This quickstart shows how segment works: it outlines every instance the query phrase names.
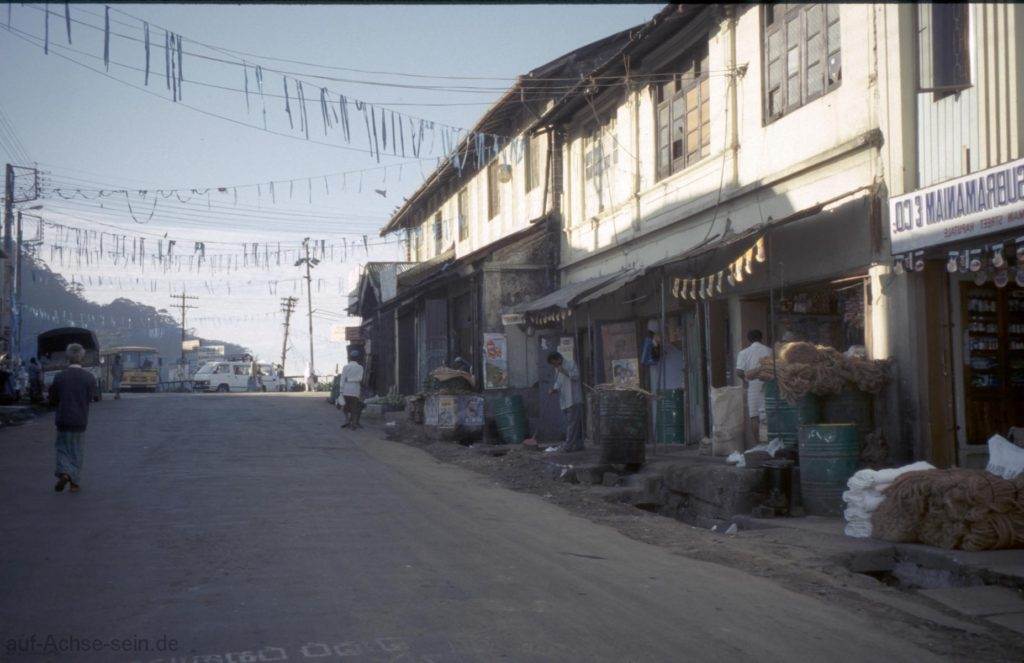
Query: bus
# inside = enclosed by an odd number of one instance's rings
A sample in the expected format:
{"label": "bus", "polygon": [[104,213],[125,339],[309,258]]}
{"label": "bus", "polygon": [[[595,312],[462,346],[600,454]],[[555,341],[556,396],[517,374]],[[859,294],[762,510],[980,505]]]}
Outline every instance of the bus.
{"label": "bus", "polygon": [[[82,363],[82,367],[94,375],[99,382],[102,376],[98,342],[94,333],[90,330],[84,328],[70,327],[51,329],[37,336],[37,356],[43,372],[44,387],[48,390],[53,381],[54,377],[68,365],[65,353],[67,346],[73,343],[79,343],[85,350],[85,357]],[[101,399],[100,393],[98,389],[96,400]]]}
{"label": "bus", "polygon": [[122,364],[122,370],[121,391],[133,391],[156,392],[160,381],[160,370],[162,366],[162,361],[157,350],[153,348],[140,346],[124,346],[107,349],[101,353],[102,361],[102,376],[101,387],[108,391],[112,389],[113,381],[113,370],[115,357],[120,356]]}

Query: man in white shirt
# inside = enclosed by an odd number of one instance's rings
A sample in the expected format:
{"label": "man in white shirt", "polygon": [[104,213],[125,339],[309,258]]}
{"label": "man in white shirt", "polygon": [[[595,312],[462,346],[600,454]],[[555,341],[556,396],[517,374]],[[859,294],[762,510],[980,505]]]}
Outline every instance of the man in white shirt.
{"label": "man in white shirt", "polygon": [[559,353],[553,352],[548,357],[548,362],[555,370],[555,381],[550,393],[558,393],[560,407],[566,427],[566,438],[564,444],[560,447],[553,446],[544,451],[549,452],[561,451],[568,452],[583,450],[582,425],[582,407],[583,402],[579,371],[574,362],[566,359]]}
{"label": "man in white shirt", "polygon": [[753,329],[748,334],[749,345],[738,353],[736,368],[738,377],[742,379],[747,389],[747,409],[753,446],[760,442],[760,422],[764,414],[764,406],[763,381],[756,379],[748,379],[748,375],[756,370],[763,358],[772,356],[772,349],[762,343],[763,337],[761,330]]}
{"label": "man in white shirt", "polygon": [[362,428],[359,422],[362,408],[361,395],[361,384],[364,373],[363,367],[356,361],[354,355],[349,355],[349,361],[342,370],[340,390],[345,402],[343,410],[346,415],[346,423],[341,427],[353,429]]}

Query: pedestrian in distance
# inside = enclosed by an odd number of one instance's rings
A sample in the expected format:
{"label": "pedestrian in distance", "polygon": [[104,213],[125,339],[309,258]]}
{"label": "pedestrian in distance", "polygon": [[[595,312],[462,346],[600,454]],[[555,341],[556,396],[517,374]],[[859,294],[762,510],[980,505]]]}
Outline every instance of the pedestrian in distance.
{"label": "pedestrian in distance", "polygon": [[748,334],[749,345],[738,353],[736,367],[738,376],[743,382],[746,387],[746,399],[750,436],[752,442],[749,446],[756,446],[760,440],[760,424],[765,408],[765,403],[763,389],[763,381],[747,377],[758,368],[762,359],[772,355],[772,349],[762,343],[763,337],[761,330],[753,329]]}
{"label": "pedestrian in distance", "polygon": [[559,352],[552,352],[548,357],[548,363],[554,368],[555,374],[554,384],[549,393],[553,395],[557,393],[566,429],[566,438],[561,447],[557,446],[548,447],[545,451],[551,453],[559,451],[566,452],[578,451],[584,449],[582,430],[582,417],[583,401],[579,370],[574,362],[564,358]]}
{"label": "pedestrian in distance", "polygon": [[123,377],[123,364],[120,354],[114,354],[113,363],[111,369],[112,390],[114,394],[114,400],[120,400],[120,390]]}
{"label": "pedestrian in distance", "polygon": [[28,368],[30,401],[34,404],[41,403],[43,399],[43,390],[44,386],[42,369],[37,358],[32,356],[29,361]]}
{"label": "pedestrian in distance", "polygon": [[341,426],[344,428],[356,429],[361,428],[360,419],[362,407],[361,394],[361,385],[364,374],[364,369],[356,360],[356,355],[350,353],[348,362],[342,370],[341,375],[341,394],[344,400],[344,406],[343,410],[346,416],[346,423]]}
{"label": "pedestrian in distance", "polygon": [[87,429],[89,406],[98,393],[98,385],[95,377],[80,366],[86,354],[81,344],[71,343],[65,352],[69,365],[56,376],[49,390],[49,402],[56,408],[55,423],[57,430],[55,445],[55,475],[58,479],[54,489],[59,493],[69,483],[71,492],[77,492],[80,488],[80,477],[83,461],[82,437]]}

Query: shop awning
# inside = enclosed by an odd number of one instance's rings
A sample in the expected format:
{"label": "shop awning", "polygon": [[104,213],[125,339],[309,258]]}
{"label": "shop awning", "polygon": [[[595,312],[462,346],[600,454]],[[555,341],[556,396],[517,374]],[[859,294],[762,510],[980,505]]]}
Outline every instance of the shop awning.
{"label": "shop awning", "polygon": [[567,309],[576,303],[578,299],[601,287],[622,274],[617,273],[594,277],[580,282],[572,283],[530,302],[518,306],[512,311],[520,313],[532,313],[554,308],[561,309]]}
{"label": "shop awning", "polygon": [[647,271],[643,269],[632,269],[616,277],[611,281],[602,286],[579,299],[576,303],[580,305],[600,298],[604,296],[615,292],[644,275]]}

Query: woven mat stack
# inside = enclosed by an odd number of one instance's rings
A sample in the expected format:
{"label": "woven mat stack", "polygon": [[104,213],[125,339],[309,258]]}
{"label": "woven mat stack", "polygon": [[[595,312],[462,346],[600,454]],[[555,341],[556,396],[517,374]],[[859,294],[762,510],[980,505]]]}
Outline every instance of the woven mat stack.
{"label": "woven mat stack", "polygon": [[818,346],[805,342],[792,342],[776,345],[774,369],[772,357],[763,358],[759,367],[749,377],[764,380],[777,380],[781,396],[793,405],[808,393],[821,396],[838,394],[849,385],[868,393],[877,394],[890,380],[891,360],[871,360],[859,357],[845,355],[828,346]]}
{"label": "woven mat stack", "polygon": [[951,469],[908,472],[898,477],[884,492],[885,499],[871,515],[872,536],[894,542],[919,542],[943,548],[973,551],[1024,547],[1024,475],[1011,479],[1005,479],[982,470]]}

